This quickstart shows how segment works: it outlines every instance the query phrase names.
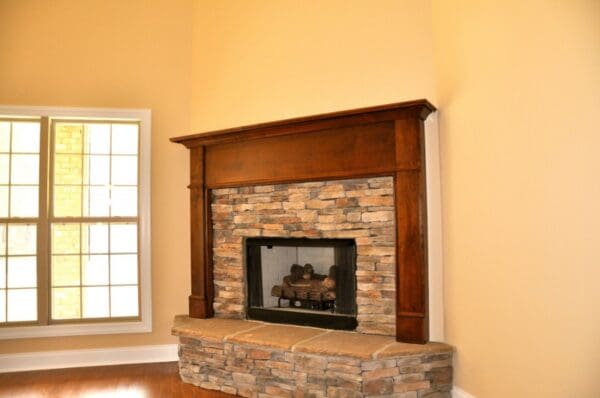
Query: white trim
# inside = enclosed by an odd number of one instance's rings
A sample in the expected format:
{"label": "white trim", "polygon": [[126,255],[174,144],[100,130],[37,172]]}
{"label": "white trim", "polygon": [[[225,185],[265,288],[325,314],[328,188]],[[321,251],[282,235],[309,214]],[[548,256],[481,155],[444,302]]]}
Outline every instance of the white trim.
{"label": "white trim", "polygon": [[428,249],[429,317],[430,341],[445,341],[444,316],[443,275],[442,218],[439,143],[438,112],[430,114],[425,123],[426,180],[427,200],[428,238]]}
{"label": "white trim", "polygon": [[178,344],[166,344],[162,345],[137,346],[113,348],[56,351],[22,353],[16,354],[0,354],[0,373],[49,369],[55,369],[81,367],[114,365],[123,364],[169,362],[178,361]]}
{"label": "white trim", "polygon": [[141,321],[131,322],[97,323],[71,324],[40,326],[12,327],[0,327],[0,340],[26,338],[64,336],[111,334],[138,333],[147,333],[152,332],[151,264],[151,110],[147,109],[72,108],[64,107],[18,106],[0,105],[0,115],[7,116],[31,116],[57,118],[99,118],[127,120],[135,120],[140,122],[140,148],[139,152],[140,160],[139,202],[140,206],[138,215],[140,240],[140,269]]}
{"label": "white trim", "polygon": [[152,332],[152,308],[151,247],[151,110],[133,110],[131,115],[135,114],[140,122],[140,147],[139,154],[140,158],[139,205],[139,211],[138,218],[139,222],[140,244],[140,281],[141,307],[142,324],[145,332]]}
{"label": "white trim", "polygon": [[148,321],[142,312],[143,321],[131,322],[115,322],[76,324],[66,324],[56,325],[34,326],[6,327],[0,328],[0,340],[30,338],[47,337],[68,336],[91,335],[119,334],[138,333],[148,333],[152,331],[152,326],[151,319]]}
{"label": "white trim", "polygon": [[452,398],[475,398],[475,396],[469,393],[458,387],[454,386],[452,392]]}
{"label": "white trim", "polygon": [[26,116],[31,116],[40,117],[45,116],[55,118],[91,118],[121,119],[128,120],[142,120],[147,119],[149,129],[149,125],[151,112],[149,109],[131,109],[109,108],[53,107],[43,106],[22,106],[0,105],[0,115],[21,117]]}

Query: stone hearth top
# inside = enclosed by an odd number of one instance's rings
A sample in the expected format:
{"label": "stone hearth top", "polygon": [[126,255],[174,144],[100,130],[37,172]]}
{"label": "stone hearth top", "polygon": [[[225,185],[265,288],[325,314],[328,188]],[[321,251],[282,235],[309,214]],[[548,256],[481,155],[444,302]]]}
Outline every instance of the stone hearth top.
{"label": "stone hearth top", "polygon": [[172,334],[181,337],[208,339],[223,342],[228,342],[281,349],[293,352],[300,352],[320,355],[350,357],[366,360],[426,354],[450,353],[454,351],[453,347],[444,343],[430,342],[425,345],[400,343],[390,336],[372,335],[353,332],[337,331],[301,326],[272,324],[254,321],[216,318],[204,319],[196,319],[181,315],[175,317]]}

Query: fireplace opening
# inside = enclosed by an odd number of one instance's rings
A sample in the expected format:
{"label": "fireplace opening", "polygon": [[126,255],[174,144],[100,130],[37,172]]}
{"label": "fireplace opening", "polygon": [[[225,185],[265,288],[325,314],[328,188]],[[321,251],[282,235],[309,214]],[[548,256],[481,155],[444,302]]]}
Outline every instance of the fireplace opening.
{"label": "fireplace opening", "polygon": [[248,288],[247,314],[248,318],[262,321],[303,325],[342,330],[353,330],[357,327],[356,314],[356,242],[352,239],[329,239],[247,238],[246,245],[247,290]]}

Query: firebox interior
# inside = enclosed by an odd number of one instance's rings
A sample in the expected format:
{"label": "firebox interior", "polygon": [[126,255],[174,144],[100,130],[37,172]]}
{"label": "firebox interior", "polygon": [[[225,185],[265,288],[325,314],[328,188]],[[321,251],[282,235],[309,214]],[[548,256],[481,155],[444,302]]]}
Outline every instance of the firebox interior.
{"label": "firebox interior", "polygon": [[248,288],[247,314],[248,318],[270,322],[295,324],[353,331],[356,327],[356,245],[354,239],[308,239],[270,238],[247,238],[246,243],[247,284]]}

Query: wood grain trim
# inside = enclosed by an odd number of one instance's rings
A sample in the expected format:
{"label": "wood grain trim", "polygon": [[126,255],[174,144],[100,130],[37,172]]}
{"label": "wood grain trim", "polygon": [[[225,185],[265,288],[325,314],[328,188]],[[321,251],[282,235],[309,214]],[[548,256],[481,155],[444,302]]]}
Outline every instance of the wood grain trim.
{"label": "wood grain trim", "polygon": [[302,134],[274,137],[265,137],[257,140],[220,144],[206,147],[205,156],[205,182],[210,188],[225,185],[236,185],[298,181],[340,178],[389,173],[395,168],[394,142],[394,122],[377,122],[366,125],[341,127]]}
{"label": "wood grain trim", "polygon": [[172,142],[184,144],[189,147],[212,145],[222,143],[261,138],[269,136],[277,136],[301,133],[337,127],[362,125],[375,122],[396,120],[406,118],[423,120],[436,109],[428,100],[417,100],[363,108],[289,119],[205,132],[170,138]]}
{"label": "wood grain trim", "polygon": [[189,306],[190,316],[198,318],[203,318],[210,317],[209,307],[212,305],[207,298],[207,291],[206,287],[209,282],[207,277],[207,273],[205,259],[205,249],[207,241],[206,230],[206,208],[204,182],[204,147],[197,147],[190,150],[190,217],[191,239],[191,294],[189,298]]}
{"label": "wood grain trim", "polygon": [[396,141],[396,166],[398,170],[395,175],[396,237],[397,268],[396,273],[397,341],[423,344],[429,340],[428,319],[428,294],[426,232],[427,228],[425,187],[424,150],[424,130],[423,121],[416,119],[410,120],[399,120],[395,121]]}

